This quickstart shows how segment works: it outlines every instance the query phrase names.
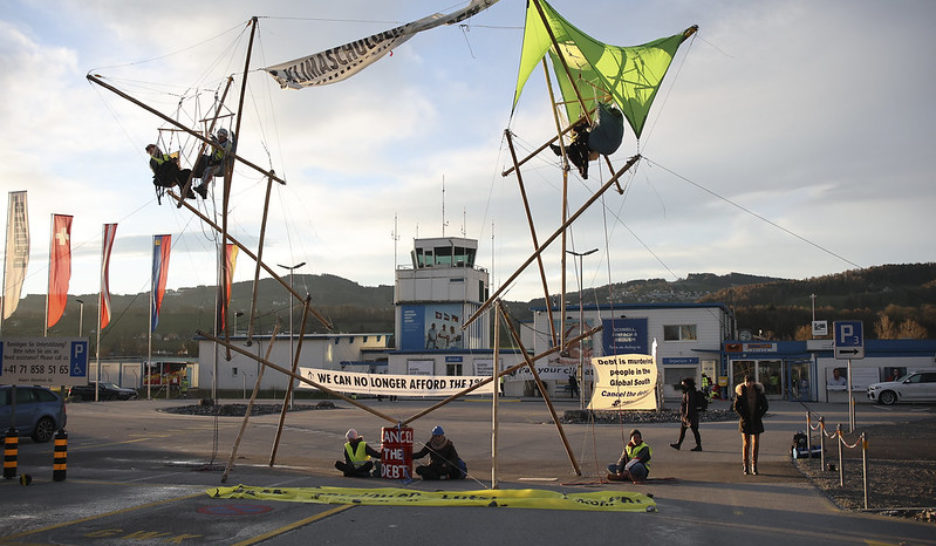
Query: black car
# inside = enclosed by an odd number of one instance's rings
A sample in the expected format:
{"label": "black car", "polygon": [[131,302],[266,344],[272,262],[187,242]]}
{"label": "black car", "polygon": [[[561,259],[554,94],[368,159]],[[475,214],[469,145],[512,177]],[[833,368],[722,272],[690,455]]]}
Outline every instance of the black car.
{"label": "black car", "polygon": [[[98,396],[100,400],[128,400],[135,399],[139,396],[135,389],[123,388],[111,382],[100,382],[98,389]],[[68,395],[70,401],[80,401],[84,400],[91,401],[95,401],[95,388],[96,382],[92,381],[85,385],[77,385],[70,387]]]}
{"label": "black car", "polygon": [[[53,436],[57,430],[64,428],[66,421],[66,413],[64,401],[60,396],[45,387],[39,386],[16,386],[16,400],[15,409],[16,421],[15,426],[20,436],[30,436],[36,442],[48,442]],[[0,388],[0,437],[4,436],[12,424],[13,404],[13,387],[3,384]]]}

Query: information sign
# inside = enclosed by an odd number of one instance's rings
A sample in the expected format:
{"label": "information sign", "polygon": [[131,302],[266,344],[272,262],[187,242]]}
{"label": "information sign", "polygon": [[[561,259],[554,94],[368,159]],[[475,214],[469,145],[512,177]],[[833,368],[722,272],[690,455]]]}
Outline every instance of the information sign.
{"label": "information sign", "polygon": [[86,338],[41,338],[0,338],[0,384],[25,385],[40,385],[49,386],[86,384],[88,367],[88,342]]}

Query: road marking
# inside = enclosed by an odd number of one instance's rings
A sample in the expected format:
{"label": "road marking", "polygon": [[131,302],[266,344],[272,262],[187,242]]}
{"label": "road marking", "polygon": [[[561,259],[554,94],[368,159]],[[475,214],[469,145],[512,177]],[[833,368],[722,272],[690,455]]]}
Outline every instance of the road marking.
{"label": "road marking", "polygon": [[4,541],[10,540],[57,529],[90,521],[101,519],[108,517],[139,510],[204,496],[204,492],[191,494],[162,500],[133,507],[131,507],[65,522],[25,532],[4,537]]}
{"label": "road marking", "polygon": [[302,520],[293,523],[241,542],[236,543],[232,546],[249,546],[263,541],[324,518],[355,507],[355,505],[342,505]]}

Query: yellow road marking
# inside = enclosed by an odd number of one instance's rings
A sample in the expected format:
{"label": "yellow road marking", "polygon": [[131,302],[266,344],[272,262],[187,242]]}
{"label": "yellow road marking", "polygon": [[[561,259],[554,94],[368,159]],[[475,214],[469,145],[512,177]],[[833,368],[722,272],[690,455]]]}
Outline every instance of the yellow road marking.
{"label": "yellow road marking", "polygon": [[345,510],[355,507],[357,505],[342,505],[310,517],[270,531],[266,533],[241,542],[235,543],[235,546],[248,546],[268,539],[324,518],[338,513]]}
{"label": "yellow road marking", "polygon": [[77,524],[121,514],[143,509],[204,496],[204,491],[199,493],[191,494],[136,506],[74,520],[65,522],[25,532],[4,537],[4,541],[18,538],[49,531]]}

